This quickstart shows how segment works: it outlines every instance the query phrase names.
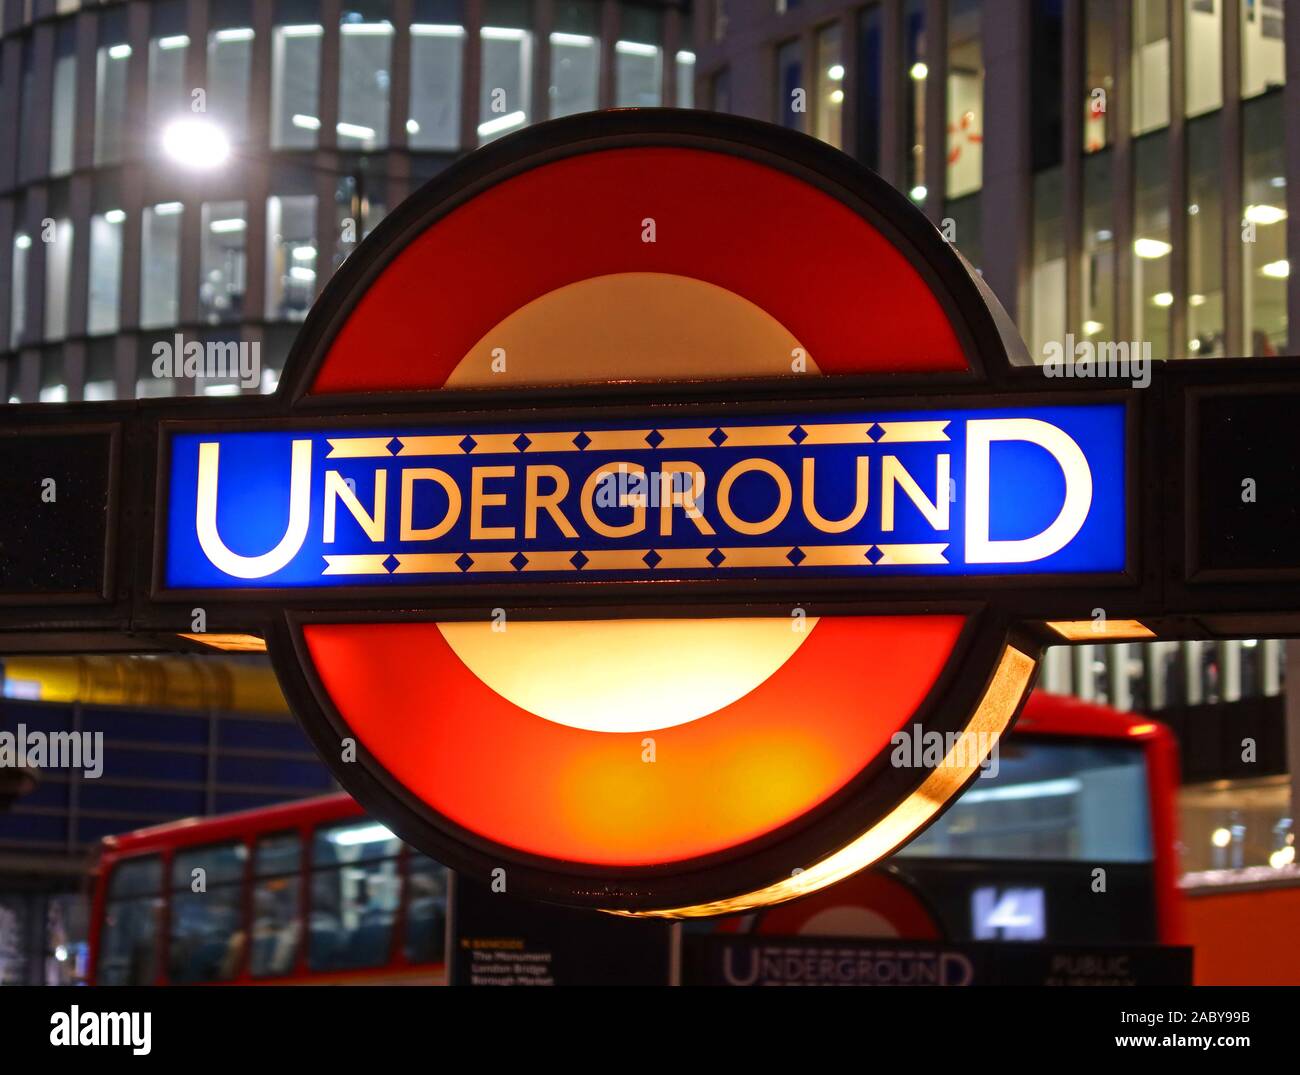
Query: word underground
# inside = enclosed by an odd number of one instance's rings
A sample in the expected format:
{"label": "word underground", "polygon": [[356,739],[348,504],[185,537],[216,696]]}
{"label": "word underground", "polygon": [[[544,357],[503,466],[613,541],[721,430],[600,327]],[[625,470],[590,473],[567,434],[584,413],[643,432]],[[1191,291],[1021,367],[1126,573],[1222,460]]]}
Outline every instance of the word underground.
{"label": "word underground", "polygon": [[172,587],[350,585],[503,574],[622,577],[780,572],[793,575],[870,573],[953,574],[1122,570],[1124,554],[1124,413],[1120,404],[1025,409],[779,420],[649,428],[552,428],[176,433],[171,436],[166,583]]}

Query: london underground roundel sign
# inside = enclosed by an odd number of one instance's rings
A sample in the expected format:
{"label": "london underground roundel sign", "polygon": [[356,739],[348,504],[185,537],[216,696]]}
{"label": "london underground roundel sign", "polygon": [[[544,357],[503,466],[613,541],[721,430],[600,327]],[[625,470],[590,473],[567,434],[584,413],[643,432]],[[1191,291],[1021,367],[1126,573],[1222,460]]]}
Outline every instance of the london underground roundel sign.
{"label": "london underground roundel sign", "polygon": [[[344,787],[400,834],[437,859],[526,896],[617,911],[689,916],[777,903],[847,876],[904,844],[962,790],[1023,702],[1035,669],[1047,593],[1125,578],[1130,569],[1129,405],[1121,394],[1027,393],[1014,384],[1022,346],[976,276],[915,209],[879,179],[818,142],[770,126],[698,112],[603,113],[543,125],[475,152],[401,205],[343,266],[310,315],[283,377],[274,414],[235,424],[176,423],[160,433],[165,541],[154,570],[156,594],[231,602],[265,625],[272,657],[292,705]],[[941,745],[921,764],[900,742]]]}

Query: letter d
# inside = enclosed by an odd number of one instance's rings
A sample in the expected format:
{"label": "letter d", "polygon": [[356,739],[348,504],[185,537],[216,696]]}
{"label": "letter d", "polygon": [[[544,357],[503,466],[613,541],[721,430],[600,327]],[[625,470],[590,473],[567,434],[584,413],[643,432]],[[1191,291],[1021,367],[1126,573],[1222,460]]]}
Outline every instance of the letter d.
{"label": "letter d", "polygon": [[[967,507],[965,535],[965,560],[970,564],[1027,563],[1044,559],[1066,546],[1080,530],[1090,511],[1093,489],[1091,472],[1083,452],[1072,438],[1059,428],[1040,419],[974,419],[967,422],[966,471]],[[989,537],[990,483],[990,444],[994,441],[1018,440],[1038,445],[1048,451],[1060,466],[1065,478],[1065,499],[1056,519],[1038,535],[1022,539],[994,540]]]}

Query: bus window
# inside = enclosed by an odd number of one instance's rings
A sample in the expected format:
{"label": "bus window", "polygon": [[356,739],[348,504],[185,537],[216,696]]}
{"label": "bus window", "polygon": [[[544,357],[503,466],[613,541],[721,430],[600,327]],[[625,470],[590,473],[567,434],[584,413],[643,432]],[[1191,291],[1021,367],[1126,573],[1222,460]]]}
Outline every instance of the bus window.
{"label": "bus window", "polygon": [[300,837],[295,831],[262,836],[254,846],[252,904],[253,912],[250,972],[253,977],[283,976],[292,973],[298,953],[301,886],[299,882],[302,854]]}
{"label": "bus window", "polygon": [[979,859],[1002,859],[1110,862],[1150,862],[1153,858],[1150,813],[1144,752],[1140,745],[1012,737],[1000,745],[997,774],[981,776],[937,822],[898,854],[904,856]]}
{"label": "bus window", "polygon": [[447,868],[412,850],[409,860],[409,890],[405,946],[405,957],[412,963],[442,963],[445,958],[445,940],[447,897]]}
{"label": "bus window", "polygon": [[384,965],[390,958],[393,926],[400,897],[400,880],[397,859],[401,842],[384,826],[368,821],[353,821],[319,828],[314,835],[309,948],[309,966],[312,971],[331,971]]}
{"label": "bus window", "polygon": [[151,985],[157,973],[158,937],[162,903],[162,863],[158,855],[121,861],[113,870],[108,885],[106,908],[99,945],[97,981],[106,985]]}
{"label": "bus window", "polygon": [[173,858],[171,879],[172,891],[169,967],[169,979],[176,984],[230,980],[238,974],[244,946],[241,906],[242,886],[247,850],[243,843],[232,843],[188,849],[177,853]]}

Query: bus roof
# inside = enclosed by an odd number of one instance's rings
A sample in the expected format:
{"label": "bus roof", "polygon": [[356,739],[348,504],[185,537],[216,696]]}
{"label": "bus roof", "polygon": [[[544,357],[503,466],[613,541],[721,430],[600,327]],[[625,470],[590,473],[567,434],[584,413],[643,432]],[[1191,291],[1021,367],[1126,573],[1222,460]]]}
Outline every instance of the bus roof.
{"label": "bus roof", "polygon": [[[243,838],[252,833],[279,831],[313,825],[319,822],[365,816],[363,808],[344,792],[213,817],[193,817],[103,838],[102,849],[108,856],[127,855],[165,845],[182,846]],[[1170,737],[1168,728],[1146,716],[1126,712],[1076,698],[1034,690],[1014,727],[1014,734],[1075,736],[1145,741]]]}

